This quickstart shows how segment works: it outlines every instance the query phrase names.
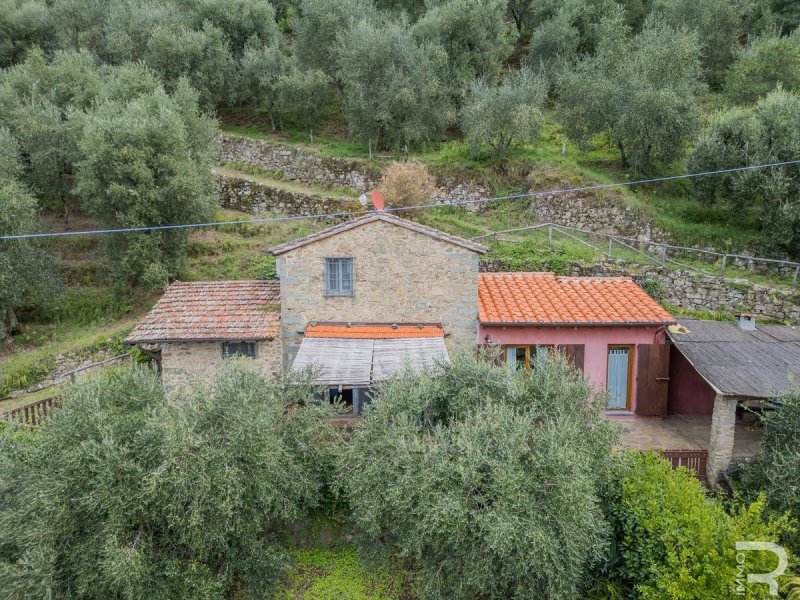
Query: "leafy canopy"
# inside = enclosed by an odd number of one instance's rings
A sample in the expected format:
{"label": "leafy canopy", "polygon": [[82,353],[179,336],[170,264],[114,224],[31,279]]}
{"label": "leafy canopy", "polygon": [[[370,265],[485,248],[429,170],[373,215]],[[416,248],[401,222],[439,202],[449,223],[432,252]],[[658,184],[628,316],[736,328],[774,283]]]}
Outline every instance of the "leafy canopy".
{"label": "leafy canopy", "polygon": [[685,144],[695,133],[699,124],[697,96],[704,88],[700,79],[699,46],[696,33],[674,28],[655,18],[649,18],[641,32],[632,37],[623,22],[621,11],[601,22],[602,31],[596,55],[584,59],[560,77],[561,118],[570,136],[588,146],[597,134],[608,133],[619,148],[623,163],[638,171],[645,171],[659,164],[668,164],[681,156]]}
{"label": "leafy canopy", "polygon": [[[764,585],[746,585],[741,595],[737,585],[737,541],[776,541],[790,526],[786,518],[772,520],[765,516],[765,499],[761,497],[751,504],[735,507],[731,514],[727,513],[722,503],[706,496],[702,484],[685,468],[674,470],[668,462],[652,453],[630,453],[629,468],[619,487],[619,497],[611,501],[622,564],[617,573],[645,600],[668,598],[678,600],[714,600],[742,598],[770,598],[769,589]],[[747,555],[747,572],[768,573],[775,567],[775,556],[769,553],[751,552]]]}
{"label": "leafy canopy", "polygon": [[405,21],[394,21],[378,26],[363,19],[339,38],[336,49],[338,78],[343,84],[348,128],[353,137],[382,147],[399,146],[438,138],[455,117],[445,80],[448,60],[446,51],[438,43],[416,42]]}
{"label": "leafy canopy", "polygon": [[471,356],[460,356],[425,375],[403,374],[379,387],[371,407],[355,432],[347,456],[340,463],[342,483],[365,550],[404,561],[412,570],[429,596],[461,598],[574,598],[583,587],[591,566],[604,555],[610,534],[597,491],[605,476],[617,435],[615,426],[600,414],[600,403],[590,404],[592,392],[581,376],[562,362],[553,362],[529,376]]}
{"label": "leafy canopy", "polygon": [[[712,170],[795,160],[800,154],[800,96],[778,89],[750,108],[736,108],[717,113],[712,117],[707,131],[699,136],[688,162],[690,171]],[[748,216],[752,215],[758,220],[764,233],[765,250],[787,253],[795,257],[800,256],[800,169],[796,165],[772,169],[759,169],[693,180],[694,195],[701,201],[708,204],[723,203]]]}
{"label": "leafy canopy", "polygon": [[0,440],[0,586],[11,597],[154,598],[265,598],[288,565],[288,554],[279,541],[291,522],[303,518],[323,500],[336,440],[324,406],[292,410],[311,391],[302,381],[267,380],[240,363],[225,369],[214,381],[192,394],[165,400],[160,378],[149,368],[129,368],[73,386],[65,394],[62,407],[40,433],[23,444],[9,431]]}
{"label": "leafy canopy", "polygon": [[460,115],[460,124],[466,140],[475,152],[485,143],[489,143],[496,155],[503,155],[515,141],[532,143],[537,140],[543,120],[542,110],[547,97],[547,82],[541,77],[536,76],[527,68],[508,75],[498,86],[483,80],[479,80],[472,84],[469,94]]}

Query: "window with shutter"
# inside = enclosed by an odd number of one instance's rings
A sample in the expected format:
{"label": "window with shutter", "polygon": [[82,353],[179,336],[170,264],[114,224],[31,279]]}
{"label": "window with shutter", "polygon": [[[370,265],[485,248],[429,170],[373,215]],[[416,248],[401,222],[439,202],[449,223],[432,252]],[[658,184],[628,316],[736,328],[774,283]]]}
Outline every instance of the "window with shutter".
{"label": "window with shutter", "polygon": [[325,295],[330,296],[352,296],[354,287],[353,282],[353,258],[325,258]]}

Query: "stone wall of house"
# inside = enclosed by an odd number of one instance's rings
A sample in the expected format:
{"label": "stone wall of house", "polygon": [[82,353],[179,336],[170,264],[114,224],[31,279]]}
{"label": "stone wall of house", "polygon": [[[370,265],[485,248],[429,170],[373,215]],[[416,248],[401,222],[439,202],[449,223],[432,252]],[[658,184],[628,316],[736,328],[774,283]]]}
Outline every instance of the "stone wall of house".
{"label": "stone wall of house", "polygon": [[[605,260],[591,265],[573,264],[571,268],[572,274],[582,276],[630,276],[659,301],[690,310],[735,313],[745,311],[759,315],[792,322],[800,322],[800,290],[782,289],[750,283],[745,280],[726,279],[686,270],[674,270],[656,265],[646,266],[633,265],[619,260]],[[492,272],[509,270],[509,264],[502,260],[493,259],[481,261],[481,270]],[[519,270],[525,270],[524,265]]]}
{"label": "stone wall of house", "polygon": [[216,187],[221,207],[252,214],[273,214],[291,216],[303,216],[356,211],[364,208],[357,199],[330,196],[305,194],[281,189],[263,184],[251,178],[216,174]]}
{"label": "stone wall of house", "polygon": [[[171,393],[189,389],[196,384],[211,379],[224,361],[221,342],[183,342],[179,343],[161,343],[161,356],[162,382],[166,390]],[[270,376],[281,373],[281,343],[279,339],[258,342],[257,354],[252,363],[266,375]]]}
{"label": "stone wall of house", "polygon": [[[285,367],[292,363],[306,326],[311,321],[346,322],[439,322],[444,326],[447,348],[451,351],[458,347],[474,348],[477,338],[477,286],[479,255],[462,247],[398,226],[378,220],[295,249],[279,256],[277,266],[281,284],[281,323]],[[354,293],[352,297],[325,297],[324,292],[324,261],[325,257],[352,257],[354,268]]]}

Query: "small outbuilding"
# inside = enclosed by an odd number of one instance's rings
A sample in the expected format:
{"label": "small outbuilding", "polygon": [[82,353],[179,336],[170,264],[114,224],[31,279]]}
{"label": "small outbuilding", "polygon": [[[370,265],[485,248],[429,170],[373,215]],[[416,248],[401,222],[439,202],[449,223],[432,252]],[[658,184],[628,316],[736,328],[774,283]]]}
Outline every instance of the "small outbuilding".
{"label": "small outbuilding", "polygon": [[155,354],[159,362],[164,386],[169,391],[187,388],[199,381],[212,376],[226,358],[243,357],[251,360],[267,375],[281,373],[280,309],[280,290],[278,281],[251,281],[177,282],[172,284],[150,312],[142,319],[125,339],[125,343],[138,345]]}
{"label": "small outbuilding", "polygon": [[800,328],[773,324],[757,324],[754,315],[740,315],[737,323],[691,319],[679,319],[676,325],[669,328],[668,335],[671,342],[670,385],[668,399],[668,414],[683,414],[712,415],[707,469],[709,481],[714,483],[733,460],[736,421],[741,419],[743,405],[760,405],[784,393],[800,375]]}
{"label": "small outbuilding", "polygon": [[512,368],[534,369],[551,352],[560,351],[567,355],[597,389],[609,391],[607,410],[609,414],[652,416],[666,417],[669,359],[665,330],[676,320],[629,277],[562,277],[549,272],[481,273],[479,280],[480,343],[501,345],[505,362]]}

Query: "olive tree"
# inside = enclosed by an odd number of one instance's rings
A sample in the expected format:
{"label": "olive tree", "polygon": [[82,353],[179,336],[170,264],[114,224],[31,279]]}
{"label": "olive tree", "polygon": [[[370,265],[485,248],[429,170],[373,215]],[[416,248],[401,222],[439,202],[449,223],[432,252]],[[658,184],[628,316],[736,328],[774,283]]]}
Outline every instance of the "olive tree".
{"label": "olive tree", "polygon": [[[778,89],[750,108],[735,108],[713,115],[707,130],[697,138],[694,151],[689,159],[689,168],[693,171],[713,170],[794,160],[800,155],[800,96]],[[789,165],[780,168],[755,170],[726,174],[695,180],[692,185],[695,195],[700,201],[709,204],[721,203],[757,218],[763,232],[763,243],[766,250],[800,256],[800,167]]]}
{"label": "olive tree", "polygon": [[542,111],[547,95],[547,82],[541,77],[535,76],[531,71],[524,69],[509,74],[498,86],[481,79],[471,86],[470,93],[460,114],[460,124],[466,140],[476,152],[486,142],[493,148],[495,155],[503,155],[515,141],[534,142],[538,137],[543,119]]}
{"label": "olive tree", "polygon": [[339,38],[346,33],[360,20],[365,19],[373,22],[377,21],[377,12],[373,3],[369,0],[300,0],[297,14],[292,20],[292,28],[294,35],[293,49],[300,65],[306,68],[317,69],[336,80],[339,84],[336,49]]}
{"label": "olive tree", "polygon": [[318,125],[326,111],[326,106],[331,85],[331,79],[320,70],[304,70],[295,68],[279,79],[276,84],[278,101],[282,114],[295,124],[309,130],[313,140],[313,128]]}
{"label": "olive tree", "polygon": [[338,436],[328,423],[329,411],[322,406],[298,406],[311,391],[303,381],[270,380],[237,363],[197,390],[166,399],[159,377],[148,367],[132,367],[81,383],[65,391],[63,405],[40,432],[21,444],[12,431],[0,438],[0,584],[8,598],[47,597],[188,599],[201,598],[265,598],[290,562],[282,540],[288,537],[287,525],[305,517],[323,501]]}
{"label": "olive tree", "polygon": [[447,72],[447,54],[439,44],[415,41],[405,22],[393,21],[378,27],[363,19],[339,39],[336,50],[337,56],[338,77],[343,84],[348,129],[353,137],[368,143],[369,147],[407,146],[412,143],[438,138],[455,117],[449,96],[449,87],[446,82]]}
{"label": "olive tree", "polygon": [[[0,341],[13,332],[17,325],[16,310],[22,307],[29,307],[52,302],[58,299],[58,280],[51,255],[27,240],[0,240]],[[15,177],[21,172],[18,145],[7,128],[0,126],[0,235],[15,235],[41,232],[36,201]]]}
{"label": "olive tree", "polygon": [[605,555],[611,534],[601,506],[599,487],[605,479],[617,436],[616,426],[602,417],[601,402],[591,403],[592,390],[582,377],[561,361],[553,361],[530,376],[465,355],[426,374],[403,373],[377,389],[372,406],[353,435],[350,451],[340,465],[342,482],[364,549],[405,563],[420,581],[428,597],[465,598],[575,598],[586,585],[592,566]]}
{"label": "olive tree", "polygon": [[740,51],[725,80],[725,95],[732,101],[739,104],[749,104],[761,99],[780,85],[787,91],[800,91],[800,31],[796,31],[789,36],[769,35],[756,38],[745,48]]}
{"label": "olive tree", "polygon": [[266,111],[273,131],[281,127],[282,106],[281,102],[279,82],[293,72],[294,66],[291,57],[287,56],[278,44],[264,46],[250,46],[245,50],[240,63],[239,86],[239,100],[242,104],[256,106]]}
{"label": "olive tree", "polygon": [[558,84],[561,102],[560,118],[570,136],[584,145],[590,145],[597,134],[608,133],[619,149],[623,165],[638,171],[648,170],[659,164],[667,164],[682,156],[686,142],[696,133],[699,122],[697,96],[704,88],[700,76],[700,50],[696,33],[671,27],[658,19],[649,19],[641,33],[631,37],[619,12],[601,22],[602,33],[596,54],[580,61],[561,75]]}
{"label": "olive tree", "polygon": [[421,41],[438,44],[446,51],[448,62],[448,81],[456,97],[461,97],[475,78],[495,79],[499,76],[503,63],[512,52],[514,44],[505,17],[505,0],[448,0],[430,8],[414,27],[415,36]]}
{"label": "olive tree", "polygon": [[34,45],[45,46],[52,41],[53,33],[49,8],[45,2],[37,0],[3,0],[0,4],[0,30],[3,34],[0,38],[0,69],[14,64],[23,58],[25,52]]}
{"label": "olive tree", "polygon": [[701,60],[706,81],[713,87],[718,88],[722,82],[725,69],[733,63],[740,35],[743,33],[741,29],[742,24],[737,4],[726,0],[654,0],[652,7],[653,13],[662,16],[667,24],[676,28],[683,28],[697,32],[701,50]]}
{"label": "olive tree", "polygon": [[[215,158],[215,122],[199,112],[196,93],[184,82],[180,82],[172,97],[160,89],[130,100],[110,100],[100,103],[92,110],[74,117],[81,126],[80,150],[83,157],[76,167],[76,192],[83,197],[88,210],[108,227],[141,227],[182,224],[206,220],[213,216],[216,206],[211,169]],[[112,274],[118,286],[139,285],[154,288],[162,286],[182,268],[185,256],[186,230],[164,230],[133,234],[118,234],[105,238],[107,255],[112,261]]]}
{"label": "olive tree", "polygon": [[145,63],[157,73],[168,90],[172,90],[181,78],[186,78],[199,93],[201,106],[208,111],[227,103],[232,99],[229,91],[233,83],[234,61],[223,32],[206,21],[200,30],[176,30],[168,27],[157,27],[149,39],[144,59]]}

